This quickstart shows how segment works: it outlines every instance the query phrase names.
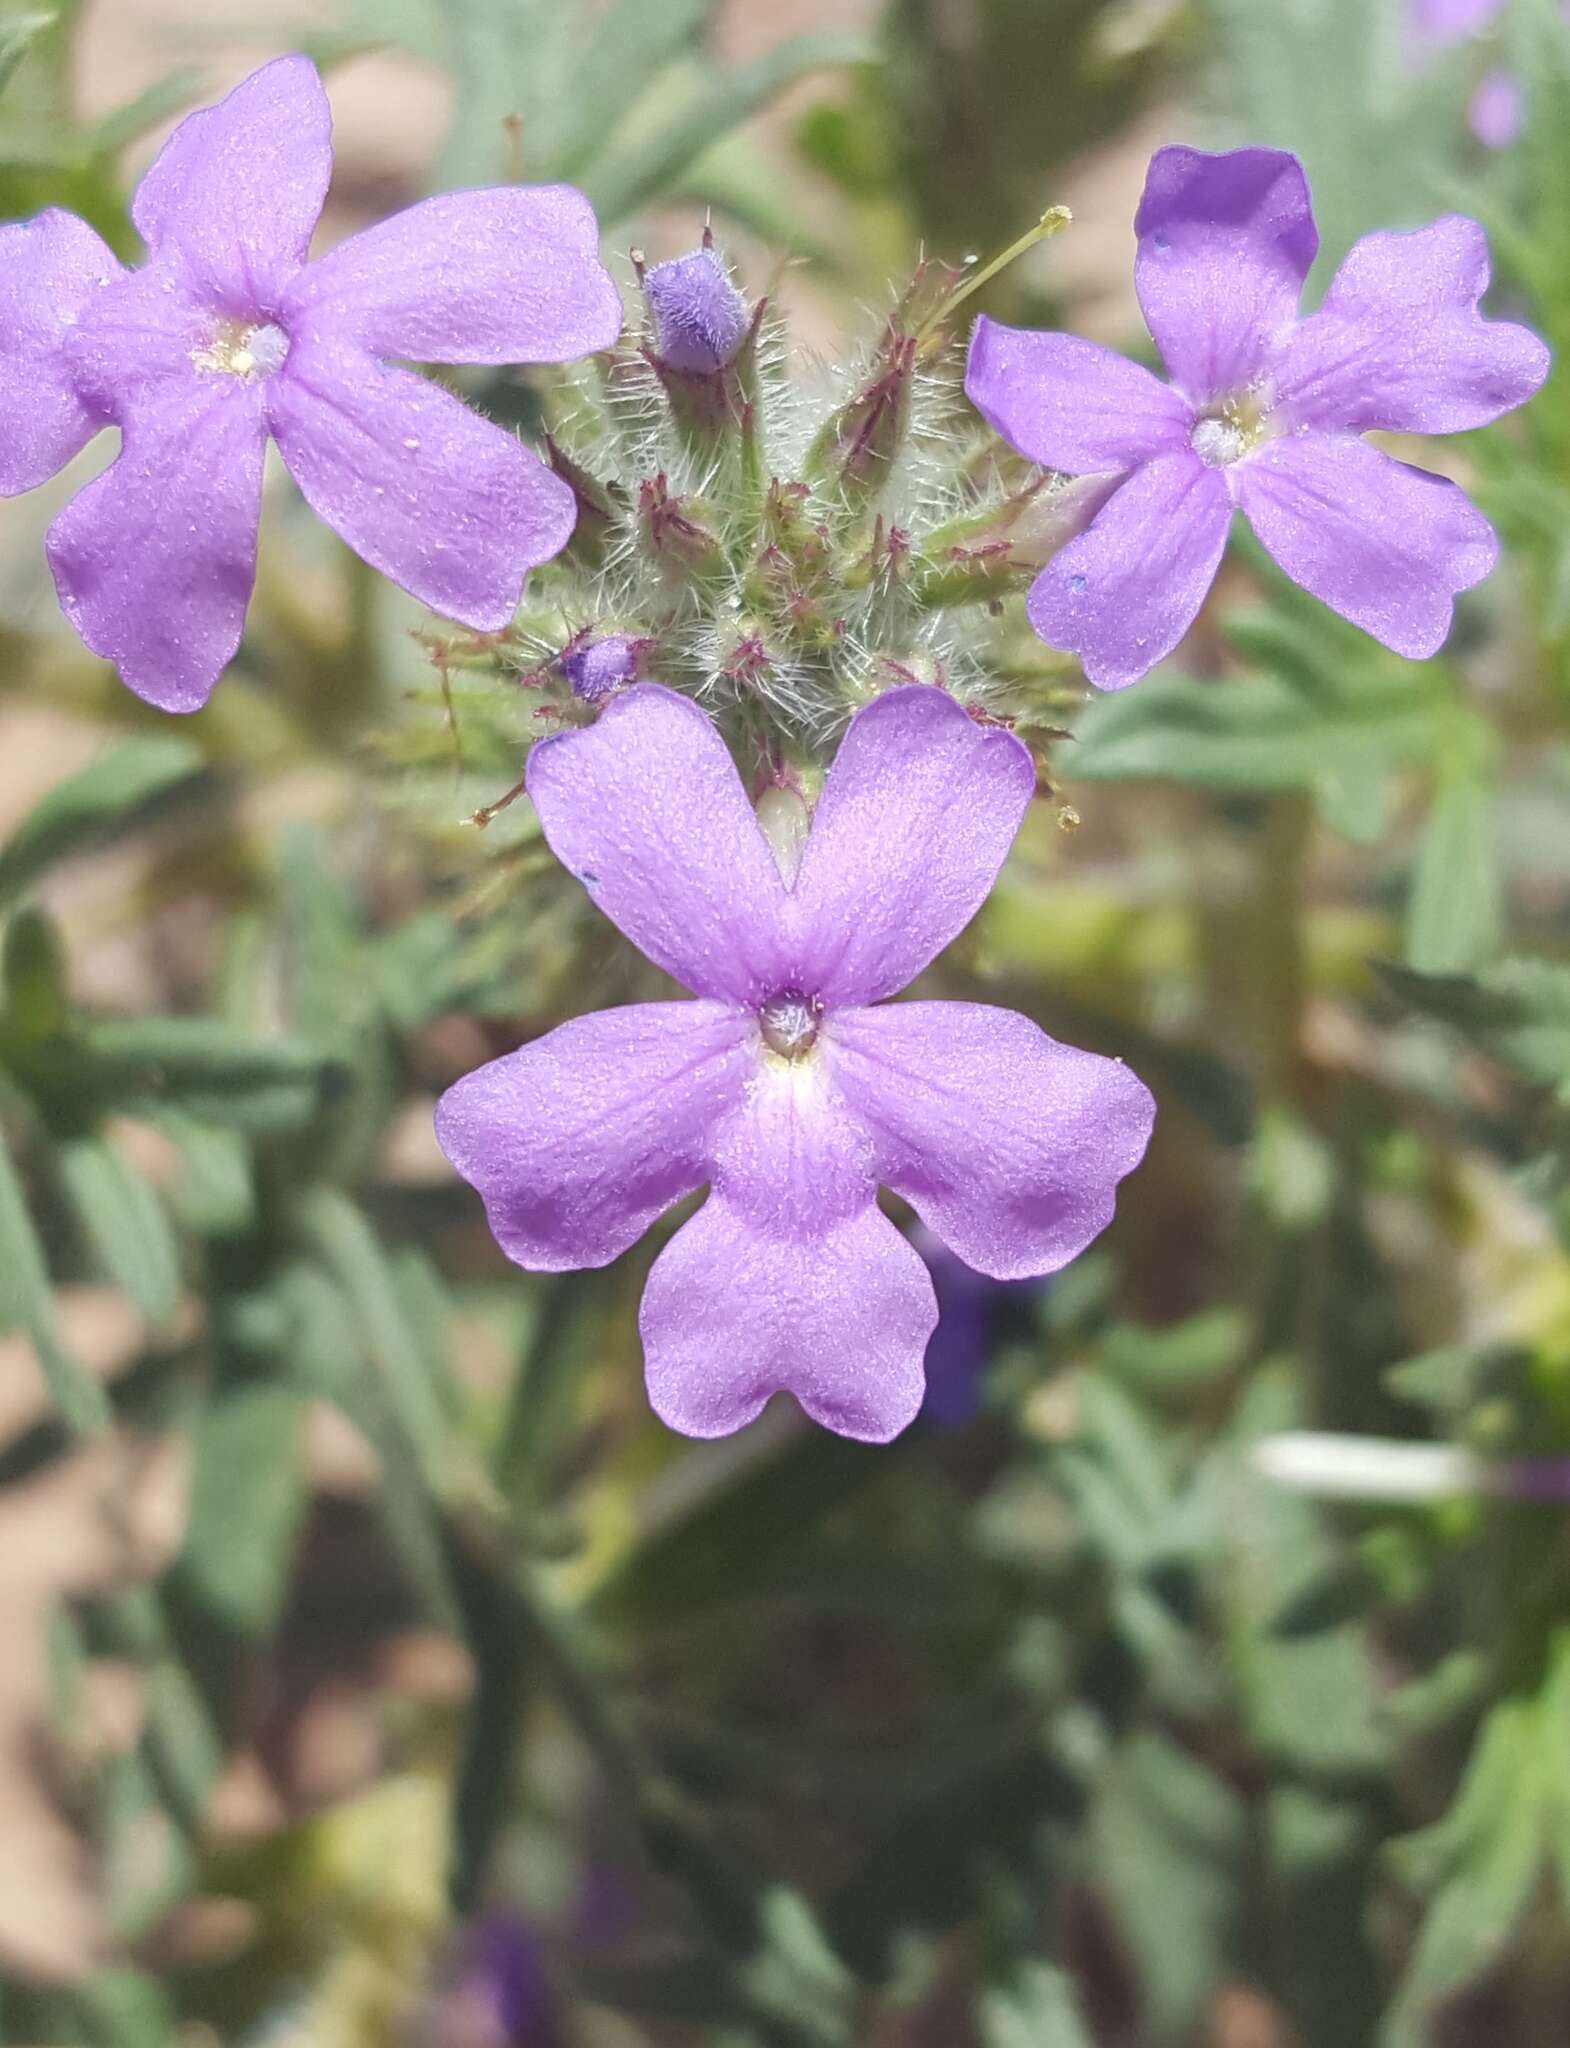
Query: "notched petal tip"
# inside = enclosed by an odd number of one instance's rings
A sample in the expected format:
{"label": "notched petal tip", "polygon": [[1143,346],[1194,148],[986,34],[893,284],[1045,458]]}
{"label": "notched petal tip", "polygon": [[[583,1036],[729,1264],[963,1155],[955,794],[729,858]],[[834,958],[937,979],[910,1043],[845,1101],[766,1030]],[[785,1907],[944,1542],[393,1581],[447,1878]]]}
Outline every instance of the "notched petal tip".
{"label": "notched petal tip", "polygon": [[1200,406],[1247,388],[1269,368],[1273,348],[1296,314],[1301,289],[1317,253],[1318,240],[1306,178],[1296,156],[1258,147],[1216,154],[1171,145],[1153,156],[1136,219],[1136,288],[1149,326],[1173,379]]}
{"label": "notched petal tip", "polygon": [[916,684],[888,691],[857,711],[830,769],[792,891],[790,913],[797,949],[812,965],[813,987],[829,1005],[874,1003],[906,986],[970,921],[991,891],[1035,790],[1035,767],[1024,744],[1003,728],[979,725],[958,701],[936,686]]}
{"label": "notched petal tip", "polygon": [[649,1399],[658,1416],[679,1433],[702,1438],[726,1435],[754,1420],[774,1394],[789,1394],[812,1420],[840,1435],[870,1443],[889,1442],[915,1419],[924,1393],[923,1357],[939,1315],[930,1275],[920,1255],[872,1203],[819,1235],[777,1231],[748,1220],[735,1204],[715,1191],[654,1263],[640,1313]]}
{"label": "notched petal tip", "polygon": [[133,223],[152,253],[176,256],[192,276],[237,312],[259,313],[275,304],[304,259],[325,198],[332,167],[332,112],[313,61],[295,52],[272,60],[247,76],[220,101],[187,115],[170,135],[140,183],[130,207]]}

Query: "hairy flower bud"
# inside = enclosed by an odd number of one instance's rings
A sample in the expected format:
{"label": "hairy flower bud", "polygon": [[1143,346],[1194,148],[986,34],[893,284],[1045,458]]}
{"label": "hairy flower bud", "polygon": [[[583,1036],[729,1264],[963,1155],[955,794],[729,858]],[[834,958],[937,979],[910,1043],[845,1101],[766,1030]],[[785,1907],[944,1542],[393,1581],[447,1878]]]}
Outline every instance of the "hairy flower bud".
{"label": "hairy flower bud", "polygon": [[923,604],[936,607],[1007,594],[1023,586],[1068,542],[1086,528],[1111,496],[1118,479],[1101,476],[1073,477],[1050,471],[1003,501],[934,528],[925,538],[913,582]]}
{"label": "hairy flower bud", "polygon": [[650,318],[653,357],[661,368],[696,375],[718,373],[734,360],[747,337],[753,316],[706,234],[703,246],[689,255],[654,266],[642,275],[641,283]]}
{"label": "hairy flower bud", "polygon": [[835,484],[850,508],[857,508],[880,493],[907,438],[918,349],[916,337],[897,321],[891,321],[881,340],[869,374],[854,395],[832,415],[810,448],[805,467],[809,482]]}
{"label": "hairy flower bud", "polygon": [[637,679],[642,655],[650,642],[623,634],[611,633],[592,638],[580,634],[559,657],[559,668],[576,696],[583,702],[597,705],[615,690]]}
{"label": "hairy flower bud", "polygon": [[663,472],[638,485],[638,521],[641,543],[664,577],[682,583],[707,581],[724,571],[724,550],[699,501],[674,495]]}

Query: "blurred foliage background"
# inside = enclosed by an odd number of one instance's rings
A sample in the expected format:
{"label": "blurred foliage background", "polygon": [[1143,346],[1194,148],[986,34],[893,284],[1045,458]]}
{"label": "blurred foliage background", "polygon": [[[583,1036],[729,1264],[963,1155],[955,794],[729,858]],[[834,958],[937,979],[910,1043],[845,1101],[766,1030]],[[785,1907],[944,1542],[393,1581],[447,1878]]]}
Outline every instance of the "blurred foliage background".
{"label": "blurred foliage background", "polygon": [[[537,839],[482,867],[467,813],[504,785],[456,770],[420,617],[273,488],[247,645],[208,711],[178,724],[141,708],[56,618],[38,540],[78,473],[0,514],[0,1624],[0,2040],[118,2048],[425,2043],[447,2048],[1474,2048],[1561,2048],[1570,2035],[1570,1593],[1563,1508],[1510,1497],[1519,1461],[1570,1460],[1570,386],[1558,375],[1522,417],[1416,457],[1454,465],[1508,543],[1440,660],[1415,668],[1381,652],[1239,548],[1180,658],[1127,694],[1070,706],[1048,802],[945,978],[1129,1058],[1162,1100],[1156,1141],[1106,1240],[1047,1288],[985,1291],[944,1270],[939,1392],[893,1448],[849,1446],[775,1411],[730,1443],[686,1444],[646,1413],[633,1318],[652,1243],[603,1274],[540,1279],[507,1268],[428,1135],[433,1095],[478,1061],[616,993],[622,955],[533,886]],[[285,0],[279,11],[10,1],[0,9],[0,217],[69,205],[125,250],[130,183],[174,115],[281,48],[328,66],[341,134],[333,232],[455,183],[567,176],[595,199],[612,249],[679,253],[703,218],[825,357],[929,254],[991,253],[1064,200],[1077,225],[988,286],[989,309],[1148,350],[1129,290],[1132,208],[1154,143],[1255,141],[1298,150],[1312,178],[1329,269],[1359,233],[1465,209],[1490,229],[1500,305],[1570,347],[1570,38],[1556,0],[1513,0],[1484,38],[1417,53],[1399,0]],[[1314,1503],[1260,1476],[1259,1440],[1299,1428],[1464,1446],[1503,1487],[1434,1501]],[[1520,138],[1491,152],[1467,128],[1470,95],[1498,67],[1525,91]],[[528,389],[498,376],[466,387],[499,416],[531,419]]]}

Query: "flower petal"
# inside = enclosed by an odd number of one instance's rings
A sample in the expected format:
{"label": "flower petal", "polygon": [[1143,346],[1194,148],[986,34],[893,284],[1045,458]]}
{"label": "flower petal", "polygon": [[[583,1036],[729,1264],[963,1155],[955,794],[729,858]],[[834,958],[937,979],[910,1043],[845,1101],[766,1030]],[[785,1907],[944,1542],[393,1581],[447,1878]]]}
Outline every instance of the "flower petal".
{"label": "flower petal", "polygon": [[425,200],[356,235],[304,269],[288,293],[284,316],[382,354],[426,362],[489,364],[563,362],[612,346],[621,330],[622,304],[616,285],[598,259],[598,228],[589,202],[569,185],[461,190]]}
{"label": "flower petal", "polygon": [[1016,1279],[1054,1272],[1078,1255],[1112,1220],[1116,1185],[1143,1158],[1156,1109],[1149,1091],[1120,1061],[1054,1042],[1027,1018],[1005,1009],[967,1003],[915,1002],[841,1013],[829,1026],[833,1074],[853,1113],[870,1133],[876,1177],[910,1202],[925,1223],[967,1264],[995,1279]]}
{"label": "flower petal", "polygon": [[167,712],[198,710],[238,647],[254,577],[265,442],[256,390],[231,379],[193,377],[150,387],[122,416],[122,451],[110,467],[81,491],[54,521],[46,545],[61,605],[73,626],[92,651],[114,662],[129,689]]}
{"label": "flower petal", "polygon": [[979,726],[956,700],[930,685],[892,689],[857,712],[829,771],[794,887],[791,912],[797,984],[830,1004],[873,1002],[905,986],[969,923],[987,897],[1034,791],[1035,775],[1029,753],[1008,731]]}
{"label": "flower petal", "polygon": [[222,326],[222,317],[201,302],[179,262],[163,261],[122,273],[85,304],[63,343],[78,390],[101,417],[118,419],[169,381],[211,384],[219,373],[199,371],[196,359]]}
{"label": "flower petal", "polygon": [[332,112],[310,57],[276,57],[218,101],[185,118],[155,157],[131,204],[131,219],[153,256],[176,258],[223,306],[241,316],[275,312],[290,279],[303,262],[332,177]]}
{"label": "flower petal", "polygon": [[71,459],[104,424],[102,414],[85,403],[75,384],[67,343],[78,314],[103,287],[122,274],[118,261],[91,227],[70,213],[51,208],[34,219],[0,227],[0,497],[35,488]]}
{"label": "flower petal", "polygon": [[550,1271],[603,1266],[631,1246],[668,1206],[706,1181],[710,1133],[718,1119],[737,1104],[757,1054],[744,1040],[751,1024],[728,1006],[670,1001],[581,1016],[466,1076],[443,1094],[435,1116],[438,1143],[456,1170],[482,1194],[492,1232],[509,1258],[527,1269]]}
{"label": "flower petal", "polygon": [[1472,220],[1452,215],[1414,233],[1375,232],[1357,243],[1344,260],[1318,312],[1299,324],[1277,359],[1276,405],[1298,423],[1331,430],[1347,428],[1446,433],[1481,427],[1529,399],[1548,375],[1549,351],[1526,327],[1482,319],[1476,308],[1490,281],[1489,252],[1484,231]]}
{"label": "flower petal", "polygon": [[1397,653],[1413,659],[1430,657],[1442,646],[1451,627],[1454,595],[1486,578],[1496,563],[1499,545],[1491,527],[1455,483],[1389,457],[1355,437],[1305,433],[1269,444],[1238,469],[1242,508],[1263,545],[1292,580]]}
{"label": "flower petal", "polygon": [[1136,289],[1152,335],[1175,382],[1198,405],[1245,390],[1266,368],[1275,338],[1291,323],[1318,244],[1306,178],[1296,156],[1257,147],[1217,155],[1171,146],[1153,156],[1137,218]]}
{"label": "flower petal", "polygon": [[526,784],[547,841],[563,864],[586,885],[597,905],[640,950],[695,993],[755,1008],[782,987],[780,934],[786,911],[785,889],[724,743],[698,706],[657,685],[640,685],[610,700],[593,727],[538,743],[529,756]]}
{"label": "flower petal", "polygon": [[155,257],[178,257],[194,280],[207,288],[221,306],[241,317],[276,312],[286,284],[306,258],[309,241],[324,202],[332,167],[330,108],[313,63],[302,55],[289,55],[266,64],[243,80],[220,103],[187,116],[175,129],[143,179],[132,203],[132,220]]}
{"label": "flower petal", "polygon": [[297,337],[283,368],[265,384],[267,421],[287,466],[313,510],[371,565],[438,612],[481,630],[497,630],[511,622],[528,570],[558,553],[570,536],[577,507],[572,491],[516,440],[427,379],[382,364],[352,345]]}
{"label": "flower petal", "polygon": [[1071,335],[1021,330],[982,317],[978,319],[969,346],[965,382],[967,397],[998,434],[1029,459],[1075,476],[1127,469],[1162,449],[1186,446],[1194,414],[1181,395],[1140,366],[1104,348]]}
{"label": "flower petal", "polygon": [[846,1436],[882,1443],[900,1432],[919,1410],[923,1388],[922,1352],[938,1318],[932,1284],[920,1256],[878,1209],[859,1131],[830,1086],[820,1062],[765,1066],[745,1108],[733,1118],[719,1147],[709,1201],[662,1252],[651,1272],[640,1315],[650,1400],[671,1428],[699,1437],[721,1436],[754,1419],[773,1392],[789,1391],[812,1419]]}
{"label": "flower petal", "polygon": [[1075,652],[1093,685],[1115,690],[1136,681],[1173,650],[1194,621],[1214,579],[1225,548],[1233,506],[1225,476],[1186,449],[1143,465],[1117,490],[1093,522],[1050,561],[1031,587],[1026,606],[1033,629],[1050,645]]}

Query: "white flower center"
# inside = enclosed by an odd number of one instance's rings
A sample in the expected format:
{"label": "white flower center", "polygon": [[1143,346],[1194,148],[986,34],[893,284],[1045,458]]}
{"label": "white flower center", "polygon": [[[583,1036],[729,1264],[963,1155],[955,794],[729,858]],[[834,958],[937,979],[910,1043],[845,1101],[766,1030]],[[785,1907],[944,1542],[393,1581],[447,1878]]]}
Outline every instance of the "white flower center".
{"label": "white flower center", "polygon": [[281,368],[289,353],[289,338],[281,328],[271,323],[248,324],[235,318],[222,321],[207,344],[192,352],[191,361],[202,373],[228,375],[246,383],[269,376]]}
{"label": "white flower center", "polygon": [[1250,437],[1239,422],[1229,418],[1206,416],[1196,422],[1191,433],[1191,445],[1203,463],[1212,467],[1228,467],[1246,453],[1250,443]]}
{"label": "white flower center", "polygon": [[1203,463],[1213,468],[1227,468],[1249,455],[1276,431],[1271,422],[1273,391],[1264,380],[1212,403],[1210,409],[1196,420],[1189,435],[1192,447]]}
{"label": "white flower center", "polygon": [[806,1057],[817,1041],[822,1010],[821,1002],[794,991],[783,991],[770,998],[759,1010],[759,1026],[765,1044],[782,1059],[794,1062]]}

